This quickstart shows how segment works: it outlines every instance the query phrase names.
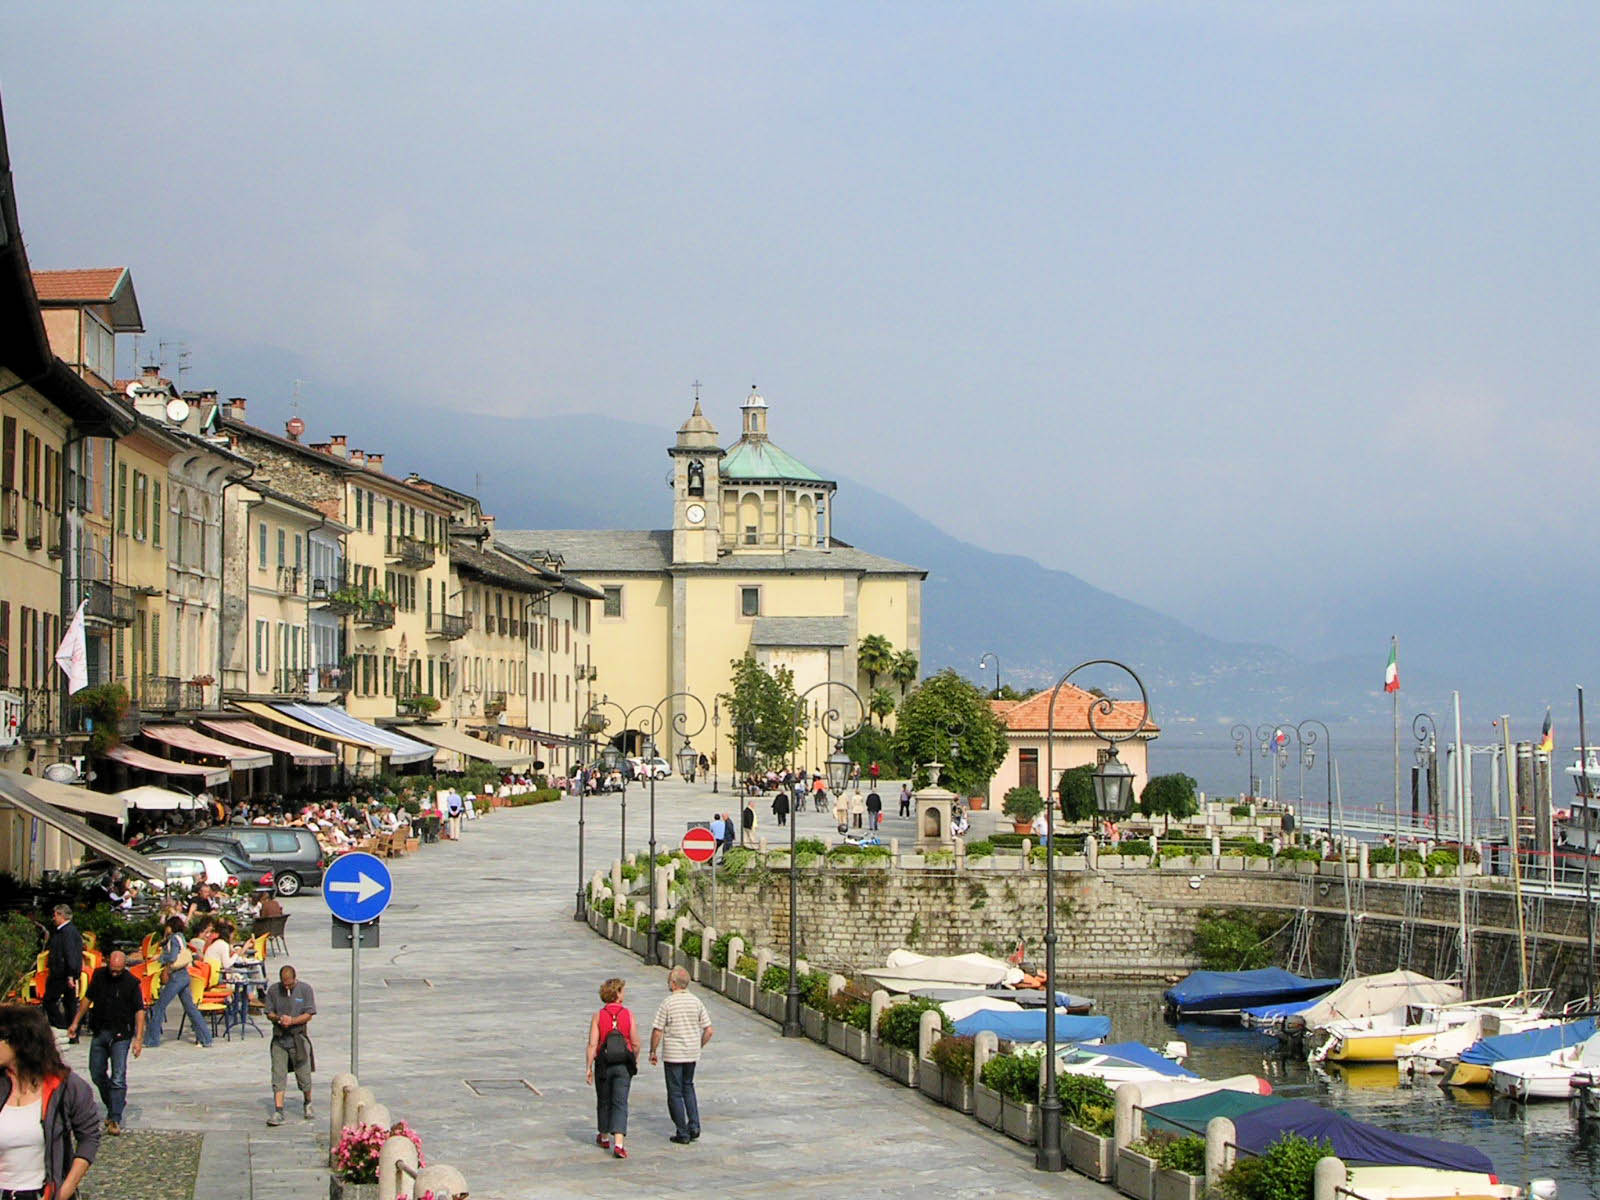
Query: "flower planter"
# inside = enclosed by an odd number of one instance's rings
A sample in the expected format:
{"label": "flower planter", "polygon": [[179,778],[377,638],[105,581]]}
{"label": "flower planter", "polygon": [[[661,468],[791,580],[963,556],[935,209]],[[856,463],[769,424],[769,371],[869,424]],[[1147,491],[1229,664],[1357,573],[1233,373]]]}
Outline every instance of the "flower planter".
{"label": "flower planter", "polygon": [[912,1051],[890,1047],[889,1052],[889,1076],[903,1085],[910,1087],[916,1087],[918,1083],[918,1056]]}
{"label": "flower planter", "polygon": [[847,1054],[845,1032],[848,1027],[842,1021],[830,1018],[827,1022],[826,1039],[828,1046],[839,1054]]}
{"label": "flower planter", "polygon": [[801,1004],[801,1023],[806,1036],[817,1042],[827,1044],[827,1017],[817,1009]]}
{"label": "flower planter", "polygon": [[1115,1147],[1114,1139],[1097,1135],[1071,1124],[1065,1126],[1066,1138],[1066,1158],[1073,1168],[1092,1179],[1107,1183],[1112,1178]]}
{"label": "flower planter", "polygon": [[1192,860],[1190,856],[1162,856],[1161,861],[1162,869],[1186,871],[1191,870]]}
{"label": "flower planter", "polygon": [[868,1063],[870,1059],[870,1041],[867,1031],[850,1025],[844,1025],[844,1054],[861,1063]]}
{"label": "flower planter", "polygon": [[1029,835],[1032,831],[1032,820],[1027,821],[1013,821],[1013,830],[1016,834],[1023,835]]}
{"label": "flower planter", "polygon": [[1002,1097],[1002,1120],[1000,1128],[1006,1135],[1025,1144],[1036,1144],[1038,1139],[1038,1106],[1030,1103],[1017,1102],[1007,1097]]}
{"label": "flower planter", "polygon": [[725,978],[728,972],[707,961],[702,961],[700,971],[700,981],[702,985],[720,994],[725,994]]}
{"label": "flower planter", "polygon": [[1003,1102],[999,1093],[981,1084],[975,1084],[973,1088],[973,1115],[985,1126],[996,1129],[1001,1128],[1003,1120]]}
{"label": "flower planter", "polygon": [[1175,1169],[1165,1168],[1157,1168],[1155,1179],[1153,1200],[1200,1200],[1203,1191],[1204,1179]]}
{"label": "flower planter", "polygon": [[728,971],[726,978],[727,990],[724,994],[736,1002],[748,1008],[754,1008],[756,988],[755,981]]}
{"label": "flower planter", "polygon": [[378,1186],[377,1182],[367,1183],[352,1183],[341,1180],[337,1175],[330,1175],[329,1192],[329,1200],[377,1200]]}
{"label": "flower planter", "polygon": [[870,1042],[870,1063],[874,1069],[886,1075],[891,1074],[890,1059],[891,1048],[885,1043],[880,1040]]}
{"label": "flower planter", "polygon": [[656,958],[658,963],[670,967],[675,965],[675,952],[670,942],[658,940]]}
{"label": "flower planter", "polygon": [[1272,860],[1268,858],[1256,857],[1247,857],[1244,861],[1246,870],[1253,871],[1269,871],[1272,867]]}
{"label": "flower planter", "polygon": [[1121,1192],[1138,1200],[1154,1200],[1155,1178],[1158,1167],[1154,1158],[1125,1147],[1117,1151],[1116,1168],[1116,1185]]}
{"label": "flower planter", "polygon": [[1119,854],[1101,854],[1097,861],[1100,870],[1119,870],[1123,868],[1126,862],[1131,863],[1132,861]]}
{"label": "flower planter", "polygon": [[943,1104],[943,1074],[936,1064],[929,1060],[919,1059],[917,1066],[917,1085],[922,1094],[936,1103]]}
{"label": "flower planter", "polygon": [[1088,868],[1088,862],[1086,856],[1080,855],[1066,855],[1055,858],[1057,871],[1076,872],[1085,872]]}
{"label": "flower planter", "polygon": [[1354,864],[1347,865],[1343,862],[1325,860],[1317,863],[1296,860],[1293,865],[1297,874],[1317,874],[1328,877],[1343,878],[1348,868],[1351,877],[1355,876],[1356,872]]}
{"label": "flower planter", "polygon": [[962,1076],[940,1072],[941,1086],[941,1102],[962,1113],[973,1113],[973,1089],[969,1080]]}
{"label": "flower planter", "polygon": [[670,960],[673,966],[684,969],[694,978],[698,961],[697,959],[689,955],[680,948],[673,950]]}
{"label": "flower planter", "polygon": [[784,1020],[787,996],[785,992],[763,991],[757,993],[756,1011],[763,1017],[780,1023]]}

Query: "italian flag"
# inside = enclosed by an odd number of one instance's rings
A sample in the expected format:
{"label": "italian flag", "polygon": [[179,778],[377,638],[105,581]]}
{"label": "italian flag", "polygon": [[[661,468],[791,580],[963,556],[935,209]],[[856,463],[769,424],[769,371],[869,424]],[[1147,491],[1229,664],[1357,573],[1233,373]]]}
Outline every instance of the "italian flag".
{"label": "italian flag", "polygon": [[1396,647],[1392,640],[1390,653],[1384,675],[1384,692],[1389,693],[1397,692],[1400,688],[1400,684],[1397,663]]}

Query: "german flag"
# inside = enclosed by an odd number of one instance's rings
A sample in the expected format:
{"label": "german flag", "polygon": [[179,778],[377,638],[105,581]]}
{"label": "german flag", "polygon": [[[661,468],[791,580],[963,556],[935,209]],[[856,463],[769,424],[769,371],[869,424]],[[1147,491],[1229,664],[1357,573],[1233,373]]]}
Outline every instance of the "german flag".
{"label": "german flag", "polygon": [[1541,738],[1537,749],[1542,753],[1549,754],[1553,752],[1553,734],[1551,714],[1551,709],[1547,705],[1547,709],[1542,729]]}

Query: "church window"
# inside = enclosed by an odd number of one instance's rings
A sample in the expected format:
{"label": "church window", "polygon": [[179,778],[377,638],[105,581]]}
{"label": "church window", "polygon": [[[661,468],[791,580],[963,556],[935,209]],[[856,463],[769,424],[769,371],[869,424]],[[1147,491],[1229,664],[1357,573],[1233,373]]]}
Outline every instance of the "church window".
{"label": "church window", "polygon": [[740,616],[748,618],[754,618],[760,615],[761,590],[759,586],[740,587]]}
{"label": "church window", "polygon": [[622,614],[622,588],[618,586],[607,586],[603,588],[604,598],[604,616],[608,618],[620,618]]}

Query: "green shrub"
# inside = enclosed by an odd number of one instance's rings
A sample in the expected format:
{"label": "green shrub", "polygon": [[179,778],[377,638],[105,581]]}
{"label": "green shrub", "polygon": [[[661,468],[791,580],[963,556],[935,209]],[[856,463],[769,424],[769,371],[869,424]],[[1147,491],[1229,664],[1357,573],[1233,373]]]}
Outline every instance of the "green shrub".
{"label": "green shrub", "polygon": [[734,973],[745,978],[755,979],[757,964],[755,956],[745,954],[740,956],[735,966]]}
{"label": "green shrub", "polygon": [[1321,861],[1321,853],[1316,849],[1309,847],[1286,847],[1275,856],[1281,861],[1307,861],[1316,862]]}
{"label": "green shrub", "polygon": [[1037,787],[1012,787],[1006,792],[1001,805],[1001,812],[1017,822],[1030,822],[1043,811],[1044,801]]}
{"label": "green shrub", "polygon": [[[1395,861],[1395,852],[1393,846],[1376,846],[1369,849],[1369,865],[1392,865]],[[1407,849],[1402,851],[1401,858],[1402,863],[1413,862],[1420,865],[1423,860],[1419,850],[1413,849]]]}
{"label": "green shrub", "polygon": [[651,919],[651,915],[648,906],[639,910],[634,919],[633,924],[636,931],[642,933],[647,933],[650,928]]}
{"label": "green shrub", "polygon": [[674,916],[663,918],[657,921],[656,928],[657,939],[669,944],[673,942],[676,927],[678,923],[678,918]]}
{"label": "green shrub", "polygon": [[786,967],[777,964],[768,966],[758,982],[758,986],[761,991],[783,993],[787,992],[789,977],[789,973]]}
{"label": "green shrub", "polygon": [[865,1031],[870,1027],[870,1003],[863,1001],[846,1001],[842,992],[835,1002],[835,1006],[840,1014],[839,1019],[849,1026]]}
{"label": "green shrub", "polygon": [[887,1044],[898,1049],[917,1051],[921,1014],[926,1011],[939,1012],[943,1034],[953,1034],[953,1022],[943,1012],[937,1002],[922,998],[912,998],[906,1001],[887,1008],[880,1014],[878,1026],[878,1037]]}
{"label": "green shrub", "polygon": [[549,803],[562,799],[562,794],[559,790],[550,788],[540,788],[533,791],[519,795],[513,795],[501,798],[505,807],[518,807]]}
{"label": "green shrub", "polygon": [[19,988],[24,980],[33,973],[37,956],[43,944],[43,935],[40,928],[20,912],[9,912],[0,918],[0,998],[6,998]]}
{"label": "green shrub", "polygon": [[1264,843],[1257,840],[1246,839],[1230,841],[1222,847],[1223,855],[1228,856],[1236,856],[1260,858],[1272,858],[1272,850],[1270,844]]}
{"label": "green shrub", "polygon": [[1274,931],[1275,921],[1271,915],[1257,917],[1246,914],[1204,912],[1197,923],[1194,936],[1194,947],[1203,967],[1212,970],[1234,970],[1257,969],[1270,965],[1272,957],[1271,946],[1264,940]]}
{"label": "green shrub", "polygon": [[710,956],[711,965],[724,969],[728,968],[729,945],[733,937],[740,936],[737,931],[730,931],[720,934],[713,944]]}
{"label": "green shrub", "polygon": [[924,856],[925,864],[933,866],[946,866],[953,865],[955,860],[955,854],[953,850],[940,849],[927,852]]}
{"label": "green shrub", "polygon": [[1223,1175],[1219,1182],[1220,1193],[1229,1200],[1311,1200],[1316,1163],[1333,1152],[1331,1143],[1323,1140],[1313,1142],[1290,1132],[1278,1139],[1259,1156],[1240,1156],[1233,1168]]}
{"label": "green shrub", "polygon": [[1174,1139],[1161,1143],[1155,1156],[1160,1167],[1184,1172],[1188,1174],[1203,1177],[1206,1170],[1205,1139],[1192,1135]]}
{"label": "green shrub", "polygon": [[996,848],[1019,849],[1027,835],[1004,832],[994,832],[989,839]]}
{"label": "green shrub", "polygon": [[1056,1093],[1062,1107],[1063,1118],[1070,1123],[1093,1132],[1099,1132],[1107,1110],[1114,1121],[1115,1097],[1109,1086],[1100,1077],[1062,1073],[1056,1078]]}
{"label": "green shrub", "polygon": [[826,853],[828,848],[821,839],[813,838],[800,838],[796,841],[794,849],[796,855],[808,854],[820,856]]}
{"label": "green shrub", "polygon": [[974,1052],[974,1037],[967,1035],[941,1036],[930,1052],[932,1059],[942,1072],[946,1075],[969,1081],[972,1079],[975,1059]]}
{"label": "green shrub", "polygon": [[970,842],[966,845],[966,855],[968,859],[974,859],[992,856],[996,845],[991,837]]}
{"label": "green shrub", "polygon": [[1014,1054],[996,1054],[985,1063],[980,1074],[980,1083],[1005,1097],[1019,1103],[1037,1103],[1039,1099],[1039,1074],[1042,1051]]}
{"label": "green shrub", "polygon": [[610,919],[614,917],[615,907],[615,902],[612,897],[606,896],[594,905],[595,909],[606,919]]}
{"label": "green shrub", "polygon": [[701,931],[687,931],[683,936],[681,946],[684,953],[692,959],[699,959],[703,950],[703,939]]}
{"label": "green shrub", "polygon": [[1229,811],[1230,817],[1241,820],[1250,818],[1252,814],[1250,806],[1246,805],[1235,805],[1230,807]]}
{"label": "green shrub", "polygon": [[730,848],[725,854],[721,871],[722,876],[731,879],[736,879],[752,867],[759,865],[760,859],[756,851],[740,847]]}
{"label": "green shrub", "polygon": [[643,873],[643,868],[634,863],[626,861],[622,863],[620,871],[622,877],[625,882],[630,883],[637,881]]}
{"label": "green shrub", "polygon": [[831,998],[828,987],[829,977],[827,973],[822,971],[811,971],[801,977],[800,986],[802,1002],[815,1010],[826,1013],[831,1009]]}

